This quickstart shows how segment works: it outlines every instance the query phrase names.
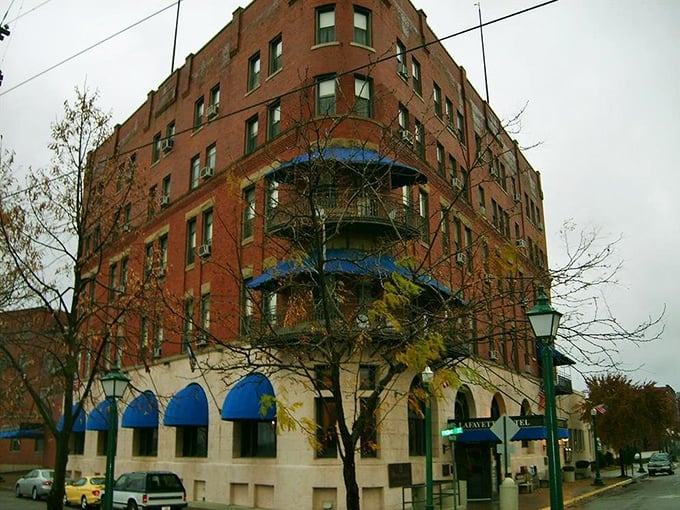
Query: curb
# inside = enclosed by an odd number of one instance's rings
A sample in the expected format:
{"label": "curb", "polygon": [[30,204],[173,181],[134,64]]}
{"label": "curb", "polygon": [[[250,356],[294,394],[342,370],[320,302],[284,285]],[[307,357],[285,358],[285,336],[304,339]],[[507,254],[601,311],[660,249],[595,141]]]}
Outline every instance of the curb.
{"label": "curb", "polygon": [[[570,499],[565,501],[564,502],[564,506],[567,507],[577,503],[596,496],[612,489],[625,486],[631,484],[637,479],[642,477],[636,478],[631,478],[614,483],[595,490]],[[540,510],[551,510],[550,506],[540,508]]]}

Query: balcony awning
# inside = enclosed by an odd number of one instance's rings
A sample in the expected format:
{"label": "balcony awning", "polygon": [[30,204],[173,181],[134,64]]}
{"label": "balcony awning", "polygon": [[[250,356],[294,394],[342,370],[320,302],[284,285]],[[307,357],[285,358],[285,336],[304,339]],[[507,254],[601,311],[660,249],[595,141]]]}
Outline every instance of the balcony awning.
{"label": "balcony awning", "polygon": [[174,395],[168,404],[164,417],[163,424],[167,426],[208,426],[208,402],[204,391],[202,387],[196,383],[191,383]]}
{"label": "balcony awning", "polygon": [[[371,255],[355,250],[333,250],[326,251],[326,263],[324,269],[326,273],[358,275],[367,275],[379,278],[388,278],[395,273],[428,287],[437,292],[448,297],[453,297],[455,293],[433,278],[425,275],[415,275],[407,268],[398,264],[392,256],[385,254]],[[248,288],[258,290],[276,287],[284,280],[302,273],[316,274],[316,265],[314,259],[310,257],[302,259],[287,259],[268,269],[248,283]]]}
{"label": "balcony awning", "polygon": [[413,167],[381,155],[376,151],[359,148],[330,147],[323,149],[304,153],[283,164],[269,172],[268,176],[284,182],[288,170],[297,166],[306,166],[320,162],[338,162],[351,165],[367,165],[384,168],[389,171],[391,178],[391,187],[396,188],[410,184],[427,182],[425,175]]}
{"label": "balcony awning", "polygon": [[247,376],[240,380],[229,392],[225,398],[221,415],[223,420],[235,421],[244,420],[270,421],[276,418],[276,409],[275,405],[271,405],[267,406],[263,401],[263,397],[268,396],[274,397],[275,395],[272,385],[268,378],[261,374],[255,373]]}
{"label": "balcony awning", "polygon": [[106,399],[98,404],[90,413],[87,419],[86,430],[100,431],[109,430],[110,410],[112,399]]}
{"label": "balcony awning", "polygon": [[[86,428],[86,424],[87,418],[86,414],[84,410],[80,404],[74,404],[72,408],[72,412],[74,415],[77,413],[73,426],[72,431],[78,433],[85,432]],[[57,425],[57,430],[62,432],[64,421],[64,416],[62,415]]]}
{"label": "balcony awning", "polygon": [[21,428],[9,430],[5,430],[0,432],[0,439],[5,439],[40,438],[44,437],[44,431],[42,427],[25,427]]}
{"label": "balcony awning", "polygon": [[122,421],[122,427],[129,428],[158,428],[159,423],[158,414],[158,402],[156,397],[152,391],[147,390],[135,398],[128,406],[123,414]]}
{"label": "balcony awning", "polygon": [[[553,365],[556,366],[574,365],[577,363],[570,358],[553,347],[551,347],[553,354]],[[538,341],[537,354],[537,359],[539,363],[542,363],[542,357],[543,343]]]}

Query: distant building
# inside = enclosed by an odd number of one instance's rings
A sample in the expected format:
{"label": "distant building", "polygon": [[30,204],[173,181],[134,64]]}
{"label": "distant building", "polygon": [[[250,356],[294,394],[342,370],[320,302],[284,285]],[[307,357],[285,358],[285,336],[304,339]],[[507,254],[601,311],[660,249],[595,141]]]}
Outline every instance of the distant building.
{"label": "distant building", "polygon": [[[43,401],[48,402],[54,418],[60,416],[63,392],[52,376],[58,361],[58,346],[53,343],[55,322],[50,311],[42,308],[34,308],[0,313],[0,473],[53,465],[55,444],[33,400],[25,389],[19,370],[31,381],[31,386],[39,392]],[[15,368],[14,363],[18,364],[20,368]]]}
{"label": "distant building", "polygon": [[[92,299],[116,306],[135,278],[158,283],[162,299],[130,311],[118,327],[120,341],[108,349],[108,366],[120,363],[136,388],[122,407],[116,471],[163,467],[180,473],[191,499],[282,509],[344,507],[345,495],[335,406],[325,383],[327,365],[316,356],[333,333],[367,345],[346,359],[339,377],[352,388],[343,401],[353,413],[379,386],[390,344],[437,329],[444,338],[441,365],[467,367],[479,376],[464,378],[460,389],[444,384],[432,411],[435,479],[451,479],[451,449],[438,432],[456,421],[467,431],[456,446],[456,463],[472,498],[492,497],[497,491],[502,465],[489,430],[472,434],[473,422],[485,429],[502,414],[520,417],[527,425],[510,462],[513,473],[526,466],[544,466],[541,388],[541,368],[525,313],[533,305],[539,286],[548,283],[541,178],[428,26],[425,13],[406,0],[371,2],[257,1],[235,11],[231,21],[157,88],[93,155],[94,174],[116,156],[121,178],[104,184],[109,201],[124,200],[125,181],[133,181],[145,199],[122,204],[116,235],[103,261],[85,258],[92,275]],[[361,436],[356,457],[359,489],[363,508],[402,508],[403,498],[417,498],[424,479],[425,431],[422,406],[410,398],[422,387],[421,374],[408,371],[391,380],[388,394]],[[70,456],[69,469],[75,473],[104,470],[106,438],[105,404],[89,409],[82,453]],[[230,372],[230,346],[258,343],[285,359],[294,349],[309,361],[290,360],[297,371],[269,370],[254,356],[250,368]],[[397,279],[416,288],[408,312],[423,311],[420,323],[406,316],[385,321],[374,309]],[[282,428],[273,406],[263,406],[262,396],[276,397],[276,411],[296,406],[297,430]],[[560,372],[558,394],[571,395],[571,380]],[[316,427],[315,445],[299,428],[305,424]],[[556,350],[555,365],[574,363]],[[304,370],[318,377],[313,385],[304,384]],[[409,333],[398,327],[399,319],[410,320]],[[83,369],[93,361],[84,355]]]}

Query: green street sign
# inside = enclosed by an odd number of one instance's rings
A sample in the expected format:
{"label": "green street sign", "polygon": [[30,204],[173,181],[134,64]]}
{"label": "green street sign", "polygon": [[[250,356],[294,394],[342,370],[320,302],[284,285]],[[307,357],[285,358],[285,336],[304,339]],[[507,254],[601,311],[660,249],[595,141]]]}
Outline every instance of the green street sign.
{"label": "green street sign", "polygon": [[464,428],[460,427],[453,427],[455,428],[450,428],[441,430],[440,433],[441,437],[448,437],[458,435],[462,433]]}

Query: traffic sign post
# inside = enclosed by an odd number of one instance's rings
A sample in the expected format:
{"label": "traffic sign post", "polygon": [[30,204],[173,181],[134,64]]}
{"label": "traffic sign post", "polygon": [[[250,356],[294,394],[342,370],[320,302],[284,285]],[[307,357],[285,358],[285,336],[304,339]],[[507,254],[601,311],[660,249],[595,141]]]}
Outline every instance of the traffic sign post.
{"label": "traffic sign post", "polygon": [[452,470],[454,494],[453,495],[454,510],[457,510],[459,501],[458,500],[460,496],[459,484],[457,474],[457,470],[455,454],[455,442],[458,435],[463,433],[463,427],[454,427],[441,430],[440,433],[441,437],[445,437],[450,440],[452,463]]}

